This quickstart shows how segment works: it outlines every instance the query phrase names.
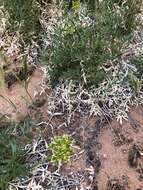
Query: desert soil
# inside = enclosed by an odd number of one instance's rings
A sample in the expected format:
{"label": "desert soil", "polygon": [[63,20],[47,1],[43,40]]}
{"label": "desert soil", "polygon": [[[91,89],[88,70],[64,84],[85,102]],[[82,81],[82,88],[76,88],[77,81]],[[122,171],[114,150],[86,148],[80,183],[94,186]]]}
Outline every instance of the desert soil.
{"label": "desert soil", "polygon": [[103,190],[107,189],[107,181],[112,180],[119,180],[123,187],[128,190],[136,190],[143,189],[143,133],[143,108],[142,107],[138,108],[137,108],[130,112],[129,117],[129,122],[125,121],[121,127],[116,121],[114,121],[110,124],[103,130],[99,139],[100,144],[101,143],[102,147],[100,151],[99,150],[99,155],[101,162],[101,167],[97,176],[97,178],[99,190]]}
{"label": "desert soil", "polygon": [[[5,86],[0,89],[0,114],[2,115],[6,115],[10,117],[13,120],[19,121],[20,120],[27,115],[28,109],[28,107],[34,99],[35,98],[34,94],[40,89],[40,84],[42,80],[42,72],[40,69],[36,69],[30,77],[29,76],[28,83],[28,89],[27,87],[28,95],[22,84],[24,83],[15,82],[10,88],[5,87]],[[29,96],[30,94],[31,98]],[[3,98],[4,96],[5,98],[5,99]],[[32,97],[32,101],[31,99]]]}

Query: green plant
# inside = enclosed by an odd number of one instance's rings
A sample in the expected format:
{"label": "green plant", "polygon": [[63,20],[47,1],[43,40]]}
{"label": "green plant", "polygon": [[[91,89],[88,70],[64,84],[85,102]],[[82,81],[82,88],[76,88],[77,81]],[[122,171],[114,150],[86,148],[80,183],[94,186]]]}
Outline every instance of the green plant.
{"label": "green plant", "polygon": [[69,162],[70,158],[74,153],[74,152],[71,146],[73,144],[73,140],[67,135],[62,135],[64,136],[56,136],[54,137],[49,145],[49,148],[52,152],[51,162],[55,164],[61,164],[62,162],[65,163]]}
{"label": "green plant", "polygon": [[124,23],[123,24],[122,28],[123,28],[122,30],[123,34],[130,34],[136,26],[137,24],[136,19],[136,15],[141,12],[141,10],[142,0],[125,0],[127,1],[120,0],[116,0],[120,6],[121,7],[121,11],[123,18]]}
{"label": "green plant", "polygon": [[17,135],[20,137],[20,136],[24,137],[31,138],[32,134],[32,130],[33,124],[32,119],[28,116],[24,118],[25,119],[20,122],[13,125],[13,129],[15,130]]}
{"label": "green plant", "polygon": [[139,92],[141,90],[142,86],[142,81],[138,79],[136,75],[132,73],[129,73],[128,76],[128,80],[131,86],[135,92]]}
{"label": "green plant", "polygon": [[78,25],[75,23],[77,22],[75,17],[71,18],[70,15],[65,22],[63,27],[59,27],[57,30],[53,40],[53,45],[51,51],[50,62],[52,70],[50,71],[51,81],[54,86],[58,81],[61,75],[63,79],[71,79],[75,81],[83,81],[82,74],[86,73],[87,81],[88,84],[98,84],[99,80],[96,80],[96,75],[98,70],[98,66],[102,63],[106,61],[110,56],[109,52],[106,47],[106,50],[105,48],[106,44],[105,43],[101,38],[100,36],[97,36],[94,25],[89,26],[85,27]]}
{"label": "green plant", "polygon": [[25,37],[26,38],[30,37],[31,34],[36,33],[38,32],[40,27],[39,20],[40,9],[38,6],[38,1],[36,0],[0,0],[0,5],[4,5],[5,10],[8,11],[9,15],[9,20],[14,30],[16,26],[17,28]]}
{"label": "green plant", "polygon": [[141,55],[142,56],[132,58],[130,61],[131,65],[135,67],[134,71],[130,72],[128,75],[128,80],[130,84],[134,91],[135,90],[137,92],[141,90],[143,86],[143,56]]}
{"label": "green plant", "polygon": [[107,40],[110,45],[109,49],[110,47],[112,52],[120,51],[123,45],[131,39],[133,32],[134,29],[137,24],[136,19],[136,15],[141,12],[140,11],[140,7],[143,1],[139,0],[125,0],[127,1],[119,0],[106,0],[108,1],[103,1],[99,3],[98,4],[95,11],[96,17],[96,26],[98,31],[101,36]]}
{"label": "green plant", "polygon": [[16,139],[16,138],[5,131],[1,131],[0,136],[0,174],[0,188],[1,190],[5,190],[9,182],[17,177],[23,176],[23,175],[27,174],[28,171],[24,163],[24,156],[25,152],[20,144]]}
{"label": "green plant", "polygon": [[[135,17],[139,11],[141,2],[140,0],[128,0],[124,2],[120,0],[113,0],[101,1],[95,0],[96,5],[94,10],[90,11],[90,5],[85,14],[79,11],[82,10],[74,9],[74,5],[79,8],[79,1],[73,1],[73,9],[69,13],[63,14],[62,21],[57,29],[53,38],[53,42],[48,62],[51,68],[49,72],[51,79],[51,83],[54,85],[58,83],[62,78],[63,80],[67,79],[75,81],[77,83],[84,81],[84,84],[88,86],[94,85],[97,86],[103,81],[105,77],[108,77],[108,73],[103,70],[102,65],[105,63],[119,57],[121,52],[122,47],[130,41],[132,34],[134,28],[136,24]],[[84,22],[84,18],[89,19],[88,23]]]}
{"label": "green plant", "polygon": [[135,73],[135,74],[140,80],[143,76],[143,56],[138,56],[140,57],[136,57],[132,59],[131,60],[131,64],[135,66],[137,70]]}
{"label": "green plant", "polygon": [[78,11],[80,8],[80,0],[73,0],[72,4],[72,8],[74,11]]}

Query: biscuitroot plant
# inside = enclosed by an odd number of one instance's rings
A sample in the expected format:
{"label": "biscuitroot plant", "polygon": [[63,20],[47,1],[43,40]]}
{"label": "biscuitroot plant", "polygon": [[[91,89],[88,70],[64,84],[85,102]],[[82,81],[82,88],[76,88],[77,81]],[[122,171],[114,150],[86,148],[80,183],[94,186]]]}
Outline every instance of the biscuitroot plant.
{"label": "biscuitroot plant", "polygon": [[74,142],[72,138],[67,135],[64,135],[60,136],[56,136],[54,137],[49,145],[49,148],[51,151],[52,152],[51,161],[54,165],[58,165],[60,167],[62,163],[67,163],[69,162],[71,157],[74,153],[74,151],[72,147],[73,142]]}

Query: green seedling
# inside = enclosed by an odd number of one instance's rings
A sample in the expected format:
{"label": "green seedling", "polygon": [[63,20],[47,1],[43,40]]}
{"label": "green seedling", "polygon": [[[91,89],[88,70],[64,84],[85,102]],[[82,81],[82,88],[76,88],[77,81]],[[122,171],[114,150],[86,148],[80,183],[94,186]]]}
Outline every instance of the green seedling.
{"label": "green seedling", "polygon": [[49,145],[49,149],[50,149],[52,153],[51,162],[55,164],[59,165],[63,163],[67,163],[69,162],[71,157],[74,153],[72,146],[73,142],[73,141],[68,135],[64,135],[62,136],[56,136],[54,137]]}

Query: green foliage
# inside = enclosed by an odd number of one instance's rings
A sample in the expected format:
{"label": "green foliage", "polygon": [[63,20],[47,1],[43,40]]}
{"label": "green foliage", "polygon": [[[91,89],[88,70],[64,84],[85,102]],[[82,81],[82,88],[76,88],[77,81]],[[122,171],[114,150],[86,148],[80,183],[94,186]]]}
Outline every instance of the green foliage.
{"label": "green foliage", "polygon": [[121,29],[122,29],[123,34],[130,34],[131,31],[135,28],[137,23],[136,20],[136,15],[141,12],[141,10],[142,0],[129,0],[125,1],[121,0],[118,0],[118,4],[120,5],[121,9],[121,13],[123,17],[123,24]]}
{"label": "green foliage", "polygon": [[23,176],[23,175],[27,174],[27,169],[24,163],[24,153],[25,153],[21,146],[19,142],[16,141],[15,137],[11,135],[4,131],[1,131],[0,136],[0,174],[0,188],[1,190],[5,190],[9,182],[17,177]]}
{"label": "green foliage", "polygon": [[128,80],[131,86],[135,92],[139,92],[141,89],[142,85],[142,81],[139,80],[135,74],[131,73],[129,73],[128,76]]}
{"label": "green foliage", "polygon": [[143,85],[143,81],[142,83],[143,77],[143,56],[138,56],[140,57],[136,57],[130,60],[131,64],[136,67],[137,70],[133,72],[128,75],[128,80],[131,86],[136,92],[140,91]]}
{"label": "green foliage", "polygon": [[143,56],[141,56],[139,57],[134,58],[131,60],[131,64],[132,64],[137,68],[137,72],[135,74],[140,80],[143,76]]}
{"label": "green foliage", "polygon": [[[24,34],[25,38],[28,34],[29,37],[32,33],[37,33],[39,30],[40,25],[39,23],[38,16],[39,18],[40,8],[39,9],[38,4],[37,0],[0,0],[0,5],[4,4],[5,10],[7,10],[9,14],[9,20],[11,24],[13,27],[17,26],[17,29]],[[15,31],[15,28],[14,29]]]}
{"label": "green foliage", "polygon": [[[134,24],[135,18],[134,16],[140,11],[141,3],[142,5],[142,0],[125,0],[127,1],[121,0],[101,0],[103,1],[97,0],[80,0],[83,2],[87,2],[89,6],[90,9],[95,10],[99,9],[102,3],[102,6],[106,5],[105,4],[111,8],[115,7],[120,9],[122,11],[124,19],[122,20],[126,21],[127,25],[131,25]],[[132,27],[131,28],[132,30]]]}
{"label": "green foliage", "polygon": [[[79,6],[80,6],[79,1],[72,1],[73,10],[72,8],[70,12],[67,12],[63,15],[61,23],[55,32],[55,36],[53,38],[53,44],[51,50],[50,57],[48,61],[51,67],[50,73],[51,79],[52,84],[54,85],[59,82],[60,79],[71,79],[77,82],[83,81],[83,76],[87,77],[86,78],[86,83],[84,79],[84,81],[87,86],[93,85],[98,86],[100,82],[102,82],[108,73],[105,73],[101,66],[107,61],[111,61],[119,56],[121,52],[122,47],[130,40],[132,36],[132,32],[136,24],[135,19],[136,14],[139,12],[141,1],[139,0],[128,0],[124,2],[120,0],[106,0],[101,1],[95,0],[95,9],[91,11],[89,5],[87,13],[80,13]],[[84,18],[89,18],[89,23],[84,22]],[[89,4],[93,3],[92,0]]]}
{"label": "green foliage", "polygon": [[16,124],[15,123],[13,127],[16,133],[19,137],[24,137],[31,138],[32,134],[32,130],[33,124],[32,120],[28,115],[25,119],[24,117],[24,120]]}
{"label": "green foliage", "polygon": [[136,19],[136,15],[140,12],[140,8],[142,1],[140,0],[129,0],[125,1],[121,0],[109,0],[100,2],[100,3],[96,0],[96,4],[97,4],[96,8],[94,12],[96,19],[96,25],[98,33],[110,43],[110,47],[112,52],[120,51],[120,48],[121,50],[123,44],[127,42],[132,37],[132,33],[137,23],[135,19]]}
{"label": "green foliage", "polygon": [[88,80],[88,84],[97,84],[98,82],[97,80],[96,82],[97,67],[102,63],[106,61],[111,56],[109,53],[108,49],[106,48],[107,44],[101,38],[101,36],[97,36],[95,29],[93,25],[87,27],[83,27],[79,25],[76,25],[76,18],[74,18],[68,17],[64,24],[65,24],[63,28],[61,27],[58,28],[54,37],[53,42],[53,46],[51,50],[51,55],[50,59],[51,67],[52,69],[50,74],[51,76],[51,80],[54,86],[57,83],[60,77],[70,79],[77,81],[81,81],[84,79],[80,76],[82,75],[82,71],[85,72]]}
{"label": "green foliage", "polygon": [[53,164],[58,164],[65,163],[69,162],[70,158],[74,153],[74,152],[71,146],[73,142],[73,141],[68,135],[65,135],[61,136],[55,136],[49,145],[49,148],[52,152],[51,162],[55,163]]}
{"label": "green foliage", "polygon": [[80,0],[73,0],[72,7],[73,10],[78,11],[80,8]]}

